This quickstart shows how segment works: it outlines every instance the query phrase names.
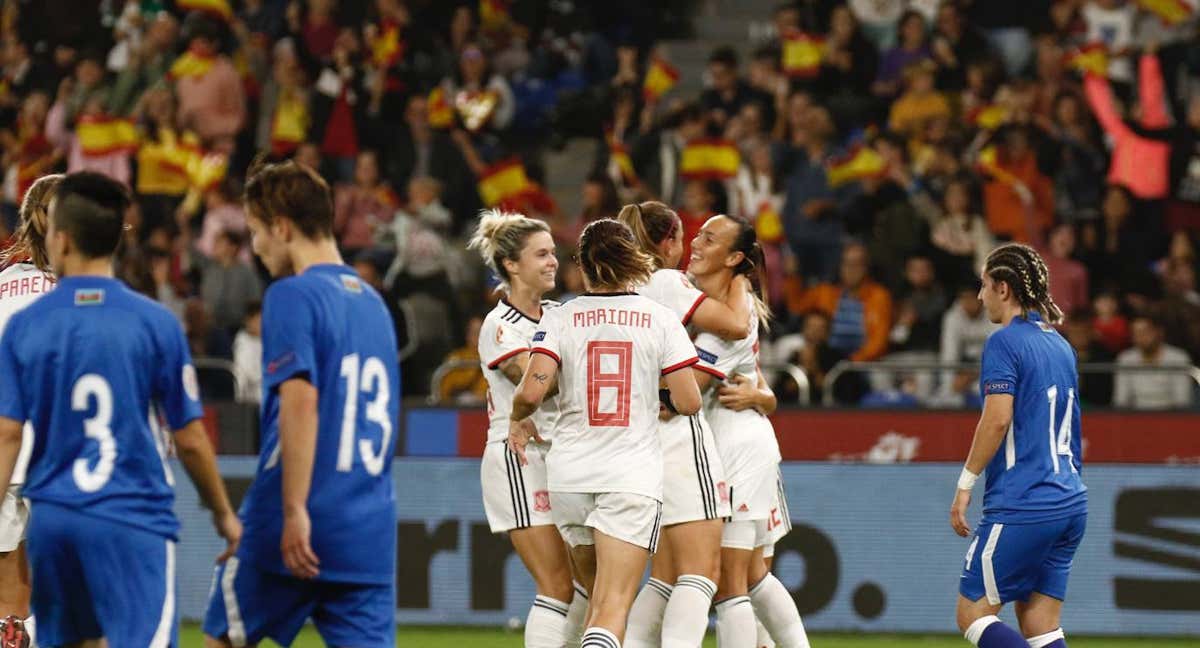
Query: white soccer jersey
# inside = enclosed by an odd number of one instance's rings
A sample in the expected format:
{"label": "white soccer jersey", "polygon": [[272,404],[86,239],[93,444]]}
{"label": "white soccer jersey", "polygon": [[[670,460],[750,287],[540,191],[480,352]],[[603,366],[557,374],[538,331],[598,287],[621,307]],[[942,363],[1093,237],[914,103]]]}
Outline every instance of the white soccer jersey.
{"label": "white soccer jersey", "polygon": [[[531,341],[539,322],[525,315],[503,298],[486,317],[481,328],[478,346],[481,366],[489,385],[488,396],[489,425],[487,443],[506,441],[509,433],[509,422],[516,385],[509,380],[500,369],[500,365],[512,357],[529,350]],[[553,435],[553,429],[557,416],[557,397],[545,399],[533,417],[534,424],[542,438],[549,441]],[[542,303],[543,317],[547,310],[559,306],[557,302],[545,299]]]}
{"label": "white soccer jersey", "polygon": [[660,269],[654,272],[646,284],[637,289],[638,294],[644,296],[674,312],[685,327],[689,324],[692,316],[707,296],[695,287],[683,272],[672,269]]}
{"label": "white soccer jersey", "polygon": [[[713,385],[705,395],[705,414],[716,440],[727,473],[735,482],[738,475],[764,468],[781,460],[778,443],[769,420],[756,410],[733,411],[720,405],[717,395],[718,385]],[[699,361],[695,368],[710,374],[719,381],[723,381],[729,376],[737,374],[757,381],[758,349],[758,321],[756,311],[751,307],[751,334],[742,340],[725,340],[709,333],[701,333],[694,342]]]}
{"label": "white soccer jersey", "polygon": [[662,500],[663,463],[658,436],[658,387],[661,376],[691,366],[698,361],[688,335],[674,313],[647,298],[631,293],[615,294],[586,294],[546,313],[534,337],[531,352],[548,355],[559,363],[560,417],[555,440],[547,458],[548,482],[551,492],[628,492]]}
{"label": "white soccer jersey", "polygon": [[[0,271],[0,332],[4,329],[12,316],[29,305],[43,294],[53,289],[55,282],[53,276],[43,272],[31,263],[15,263]],[[24,427],[22,446],[11,479],[11,484],[23,484],[33,444],[33,429],[27,422]],[[9,377],[0,376],[0,380],[5,380]]]}

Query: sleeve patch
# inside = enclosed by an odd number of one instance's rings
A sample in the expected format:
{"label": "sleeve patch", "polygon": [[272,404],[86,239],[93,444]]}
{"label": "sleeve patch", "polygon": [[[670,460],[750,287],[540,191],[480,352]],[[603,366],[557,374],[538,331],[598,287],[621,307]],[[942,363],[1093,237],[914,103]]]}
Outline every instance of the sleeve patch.
{"label": "sleeve patch", "polygon": [[696,349],[697,354],[700,360],[709,364],[716,364],[718,361],[718,356],[709,351],[697,346]]}
{"label": "sleeve patch", "polygon": [[984,389],[985,394],[1002,393],[1011,393],[1013,390],[1013,384],[1008,381],[990,381],[985,384]]}
{"label": "sleeve patch", "polygon": [[537,331],[534,335],[532,339],[533,342],[539,342],[544,340],[546,336],[546,331]]}
{"label": "sleeve patch", "polygon": [[267,374],[274,374],[295,363],[298,359],[294,351],[287,351],[267,364],[266,370]]}
{"label": "sleeve patch", "polygon": [[186,364],[182,371],[182,383],[186,394],[192,401],[200,401],[200,393],[196,368],[191,364]]}

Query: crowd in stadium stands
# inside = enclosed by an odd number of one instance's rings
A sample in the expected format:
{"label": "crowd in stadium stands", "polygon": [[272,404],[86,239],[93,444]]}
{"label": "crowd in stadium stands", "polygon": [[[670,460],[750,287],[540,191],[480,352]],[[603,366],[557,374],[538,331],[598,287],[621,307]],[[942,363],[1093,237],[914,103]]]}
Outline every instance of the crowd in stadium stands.
{"label": "crowd in stadium stands", "polygon": [[[490,279],[462,243],[482,206],[510,208],[551,222],[560,249],[563,299],[583,291],[570,249],[586,221],[614,216],[623,202],[658,199],[678,210],[687,240],[715,213],[751,220],[768,250],[769,295],[776,317],[764,362],[796,364],[808,375],[814,404],[830,389],[841,404],[962,407],[979,402],[974,371],[853,372],[829,386],[824,378],[841,360],[976,363],[991,326],[976,299],[978,267],[996,241],[1015,240],[1037,246],[1048,260],[1053,294],[1067,316],[1062,328],[1083,362],[1186,367],[1200,362],[1200,256],[1200,45],[1195,8],[1185,3],[1132,0],[1033,0],[1022,3],[940,0],[801,0],[780,4],[747,34],[759,39],[744,53],[719,44],[711,51],[699,96],[685,96],[664,39],[683,36],[705,0],[570,2],[519,0],[3,0],[0,99],[4,227],[11,232],[23,190],[43,173],[91,169],[124,181],[137,195],[118,273],[131,285],[168,305],[184,322],[194,355],[232,359],[241,379],[238,398],[256,400],[259,308],[264,278],[249,251],[239,185],[253,161],[294,159],[319,170],[335,189],[336,233],[347,260],[388,298],[403,348],[405,394],[427,394],[432,373],[446,358],[455,362],[437,390],[444,401],[480,402],[486,395],[475,352],[481,312],[496,299]],[[1192,383],[1185,373],[1084,374],[1081,398],[1090,405],[1154,409],[1192,406]],[[589,168],[579,214],[564,213],[547,190],[547,153],[573,137],[595,141],[595,157],[573,162]],[[792,382],[778,381],[780,396],[795,397]]]}

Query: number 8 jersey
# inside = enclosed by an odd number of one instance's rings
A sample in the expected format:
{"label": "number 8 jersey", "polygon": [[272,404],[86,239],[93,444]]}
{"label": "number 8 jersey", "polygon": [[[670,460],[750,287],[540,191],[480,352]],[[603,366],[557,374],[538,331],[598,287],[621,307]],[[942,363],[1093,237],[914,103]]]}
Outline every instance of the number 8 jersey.
{"label": "number 8 jersey", "polygon": [[1012,422],[998,451],[987,468],[984,507],[984,523],[1034,523],[1069,517],[1086,512],[1087,490],[1081,479],[1081,427],[1075,354],[1067,341],[1034,312],[1025,318],[1017,317],[1008,325],[992,334],[985,344],[982,360],[981,391],[983,395],[1008,394],[1013,396]]}
{"label": "number 8 jersey", "polygon": [[629,492],[662,501],[663,464],[658,435],[658,385],[661,376],[689,367],[699,361],[689,337],[675,313],[646,298],[632,293],[584,294],[556,309],[546,310],[532,341],[531,353],[543,353],[559,362],[559,418],[554,441],[547,457],[548,485],[551,492],[597,493],[602,492]]}
{"label": "number 8 jersey", "polygon": [[279,442],[280,385],[291,378],[302,378],[317,388],[318,430],[308,506],[311,522],[311,546],[320,560],[320,581],[386,584],[394,579],[396,516],[391,468],[399,409],[399,369],[393,322],[380,296],[346,265],[314,265],[301,274],[276,281],[268,289],[264,300],[262,329],[264,370],[259,469],[240,511],[244,529],[238,557],[264,571],[287,574],[279,552],[282,520],[281,484],[282,472]]}

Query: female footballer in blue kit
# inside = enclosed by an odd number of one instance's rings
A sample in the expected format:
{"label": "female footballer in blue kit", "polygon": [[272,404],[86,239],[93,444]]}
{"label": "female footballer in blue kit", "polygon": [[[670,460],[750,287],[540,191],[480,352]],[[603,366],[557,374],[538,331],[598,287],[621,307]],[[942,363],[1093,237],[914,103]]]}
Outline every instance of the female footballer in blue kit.
{"label": "female footballer in blue kit", "polygon": [[[1066,642],[1059,622],[1072,560],[1084,533],[1087,515],[1087,490],[1081,479],[1081,441],[1076,358],[1070,345],[1053,327],[1063,316],[1049,293],[1048,269],[1036,251],[1026,245],[1008,244],[995,249],[985,261],[980,297],[992,322],[1005,324],[986,341],[982,359],[981,385],[984,407],[951,509],[951,525],[961,537],[971,534],[965,515],[978,474],[987,468],[983,515],[967,553],[957,608],[957,623],[969,641],[980,648],[1065,648]],[[1020,632],[1007,626],[996,616],[1005,602],[1015,602]]]}

